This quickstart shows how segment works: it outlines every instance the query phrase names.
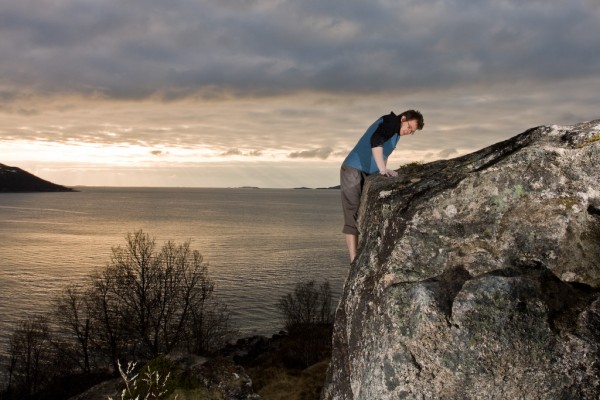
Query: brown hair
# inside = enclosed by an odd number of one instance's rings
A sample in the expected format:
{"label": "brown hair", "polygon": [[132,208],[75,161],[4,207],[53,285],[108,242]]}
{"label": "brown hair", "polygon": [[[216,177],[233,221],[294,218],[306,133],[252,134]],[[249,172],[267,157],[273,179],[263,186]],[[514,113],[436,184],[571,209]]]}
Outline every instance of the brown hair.
{"label": "brown hair", "polygon": [[417,110],[411,110],[413,109],[405,111],[404,112],[400,114],[400,119],[403,115],[407,121],[416,120],[417,122],[417,128],[418,130],[422,130],[424,126],[424,119],[422,114]]}

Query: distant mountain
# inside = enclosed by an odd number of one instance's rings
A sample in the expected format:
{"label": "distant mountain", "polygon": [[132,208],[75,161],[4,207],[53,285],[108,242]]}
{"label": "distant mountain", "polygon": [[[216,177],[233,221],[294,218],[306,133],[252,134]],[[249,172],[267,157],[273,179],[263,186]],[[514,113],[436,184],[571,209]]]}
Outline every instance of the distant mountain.
{"label": "distant mountain", "polygon": [[340,189],[340,185],[335,185],[337,186],[327,187],[324,188],[322,187],[316,189]]}
{"label": "distant mountain", "polygon": [[61,192],[74,191],[73,189],[58,185],[42,179],[19,168],[7,166],[0,163],[0,192]]}
{"label": "distant mountain", "polygon": [[[319,187],[315,189],[319,190],[338,189],[340,189],[340,185],[336,185],[338,186],[328,187]],[[312,189],[314,188],[306,187],[298,187],[296,188],[293,189]]]}

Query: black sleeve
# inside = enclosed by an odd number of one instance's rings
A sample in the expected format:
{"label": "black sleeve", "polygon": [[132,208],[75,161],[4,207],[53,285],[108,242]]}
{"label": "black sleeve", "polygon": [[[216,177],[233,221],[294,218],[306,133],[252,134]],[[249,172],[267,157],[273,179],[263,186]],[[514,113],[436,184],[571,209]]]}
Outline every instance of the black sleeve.
{"label": "black sleeve", "polygon": [[371,148],[383,146],[384,142],[388,140],[396,133],[398,133],[400,124],[399,123],[400,118],[393,113],[391,113],[382,117],[383,120],[377,128],[371,137],[370,144],[371,142]]}

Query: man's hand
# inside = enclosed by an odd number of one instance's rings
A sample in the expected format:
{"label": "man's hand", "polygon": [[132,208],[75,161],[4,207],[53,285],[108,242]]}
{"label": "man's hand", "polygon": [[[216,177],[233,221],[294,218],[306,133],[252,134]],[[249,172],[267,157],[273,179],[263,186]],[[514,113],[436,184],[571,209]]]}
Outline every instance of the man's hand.
{"label": "man's hand", "polygon": [[382,171],[380,171],[380,173],[381,175],[386,176],[396,177],[398,174],[397,172],[393,170],[386,169]]}
{"label": "man's hand", "polygon": [[372,148],[373,157],[379,170],[381,175],[386,176],[390,176],[394,177],[397,176],[397,172],[392,170],[387,169],[386,161],[383,155],[383,148],[380,146]]}

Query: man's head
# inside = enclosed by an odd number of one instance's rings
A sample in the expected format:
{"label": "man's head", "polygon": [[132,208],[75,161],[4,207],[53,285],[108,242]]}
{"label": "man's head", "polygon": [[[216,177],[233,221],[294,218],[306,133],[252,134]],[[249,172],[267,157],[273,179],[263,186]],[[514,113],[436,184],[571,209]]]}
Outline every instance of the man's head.
{"label": "man's head", "polygon": [[411,135],[417,130],[422,130],[424,126],[424,122],[423,115],[419,111],[413,110],[408,110],[400,114],[401,120],[400,132],[398,133],[402,136],[407,135]]}

